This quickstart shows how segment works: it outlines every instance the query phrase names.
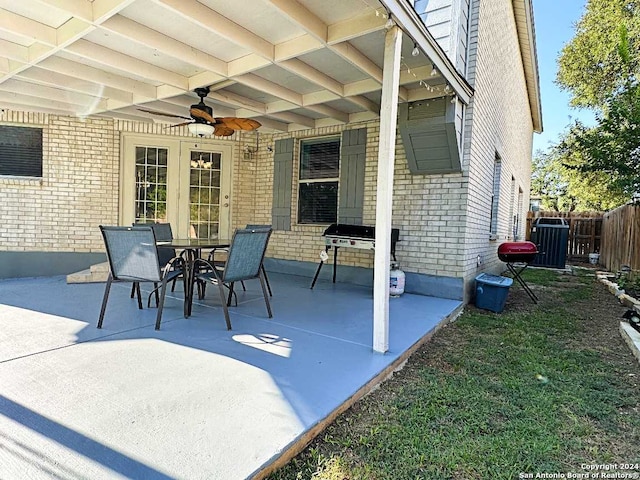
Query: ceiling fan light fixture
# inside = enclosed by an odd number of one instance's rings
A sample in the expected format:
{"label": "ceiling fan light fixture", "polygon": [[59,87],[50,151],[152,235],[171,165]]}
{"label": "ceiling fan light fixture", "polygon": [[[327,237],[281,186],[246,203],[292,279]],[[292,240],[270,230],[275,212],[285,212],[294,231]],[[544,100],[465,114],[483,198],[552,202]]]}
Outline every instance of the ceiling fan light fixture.
{"label": "ceiling fan light fixture", "polygon": [[190,133],[200,137],[211,136],[214,131],[214,126],[206,123],[195,122],[189,124],[187,126]]}

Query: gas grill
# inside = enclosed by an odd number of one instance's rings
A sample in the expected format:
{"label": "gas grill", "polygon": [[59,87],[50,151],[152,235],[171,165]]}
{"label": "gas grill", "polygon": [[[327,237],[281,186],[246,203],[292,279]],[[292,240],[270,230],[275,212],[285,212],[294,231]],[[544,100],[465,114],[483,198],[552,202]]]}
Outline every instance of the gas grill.
{"label": "gas grill", "polygon": [[[328,258],[327,253],[331,247],[334,250],[333,269],[333,284],[336,280],[336,276],[337,254],[340,247],[374,251],[375,247],[375,227],[371,226],[344,224],[332,224],[324,231],[323,235],[325,238],[325,250],[321,255],[321,260],[319,264],[310,288],[313,289],[323,265]],[[395,262],[396,259],[395,252],[396,244],[399,239],[399,229],[395,228],[391,232],[391,245],[390,252]]]}
{"label": "gas grill", "polygon": [[[522,278],[521,274],[534,259],[538,253],[537,245],[532,242],[526,241],[522,242],[505,242],[500,245],[498,249],[498,256],[500,260],[506,263],[507,267],[535,304],[538,299],[535,294]],[[514,264],[525,264],[516,268]]]}

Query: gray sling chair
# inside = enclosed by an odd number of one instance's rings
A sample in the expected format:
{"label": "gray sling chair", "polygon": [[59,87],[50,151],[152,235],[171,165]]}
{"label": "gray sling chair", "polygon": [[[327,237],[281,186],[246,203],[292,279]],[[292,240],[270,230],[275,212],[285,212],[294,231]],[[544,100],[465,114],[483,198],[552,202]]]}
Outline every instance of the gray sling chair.
{"label": "gray sling chair", "polygon": [[[265,286],[262,264],[271,232],[271,228],[258,230],[240,229],[235,231],[226,261],[223,266],[203,259],[196,259],[194,266],[195,276],[194,280],[202,286],[198,290],[200,300],[204,298],[205,288],[207,284],[217,285],[224,312],[227,329],[232,330],[228,308],[231,304],[231,300],[234,293],[234,283],[258,278],[260,282],[269,318],[272,318],[272,313],[267,292]],[[224,288],[228,287],[228,298]]]}
{"label": "gray sling chair", "polygon": [[[254,230],[272,230],[272,225],[251,224],[247,224],[245,229]],[[215,254],[221,251],[228,252],[228,248],[223,249],[217,248],[219,249],[214,249],[209,253],[208,260],[211,263],[217,263],[219,266],[224,264],[222,262],[215,262]],[[267,288],[269,296],[273,296],[269,280],[265,269],[262,263],[261,268]],[[242,288],[246,291],[245,284],[241,282]],[[132,293],[132,299],[133,297],[133,291]]]}
{"label": "gray sling chair", "polygon": [[[133,223],[133,228],[146,227],[151,227],[154,231],[154,233],[158,242],[165,241],[169,241],[173,240],[173,235],[171,225],[170,223],[143,222],[141,223]],[[158,249],[158,253],[160,264],[162,268],[169,263],[177,256],[175,249],[162,247]],[[151,296],[155,294],[156,305],[157,307],[159,298],[158,293],[159,286],[154,283],[154,289],[150,294],[148,298],[147,306],[150,307]],[[135,293],[139,291],[139,284],[136,282],[132,284],[131,297],[132,299]],[[172,293],[175,290],[175,286],[178,278],[177,276],[173,278],[171,289]]]}
{"label": "gray sling chair", "polygon": [[[103,321],[112,282],[130,282],[136,284],[143,282],[152,282],[156,284],[161,284],[158,305],[158,310],[155,329],[159,329],[160,325],[167,284],[169,282],[181,275],[186,279],[185,270],[185,261],[180,257],[175,257],[165,265],[161,262],[153,228],[149,226],[126,227],[116,226],[100,226],[105,245],[110,268],[110,272],[107,281],[97,328],[102,328]],[[138,285],[138,308],[143,309]]]}

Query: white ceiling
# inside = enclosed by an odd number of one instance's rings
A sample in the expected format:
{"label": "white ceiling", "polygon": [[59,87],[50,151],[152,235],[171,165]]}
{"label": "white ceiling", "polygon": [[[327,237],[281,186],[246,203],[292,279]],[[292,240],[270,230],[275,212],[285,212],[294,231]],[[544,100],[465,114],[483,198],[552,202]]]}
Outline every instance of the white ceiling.
{"label": "white ceiling", "polygon": [[[378,117],[387,9],[377,0],[7,0],[0,0],[0,108],[83,116],[97,115],[134,120],[172,123],[172,119],[140,112],[138,106],[175,115],[188,115],[188,107],[199,100],[193,91],[196,87],[212,86],[207,102],[214,110],[214,116],[236,116],[256,118],[267,129],[288,131],[372,119]],[[426,81],[432,85],[444,82],[440,76],[431,76],[431,61],[423,54],[412,58],[413,39],[403,38],[403,70],[400,93],[401,101],[429,98],[442,94],[424,87]]]}

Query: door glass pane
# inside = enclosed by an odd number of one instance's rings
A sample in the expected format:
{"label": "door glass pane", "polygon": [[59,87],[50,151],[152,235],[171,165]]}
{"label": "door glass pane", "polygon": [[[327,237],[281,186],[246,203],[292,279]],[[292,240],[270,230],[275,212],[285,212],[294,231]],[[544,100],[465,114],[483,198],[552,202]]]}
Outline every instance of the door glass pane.
{"label": "door glass pane", "polygon": [[167,190],[167,156],[168,152],[166,148],[150,147],[142,147],[138,146],[135,153],[136,163],[135,167],[136,179],[135,222],[166,222],[167,200],[166,196]]}
{"label": "door glass pane", "polygon": [[194,149],[191,153],[190,170],[190,211],[191,235],[200,238],[216,238],[219,234],[219,218],[221,153],[195,151]]}

